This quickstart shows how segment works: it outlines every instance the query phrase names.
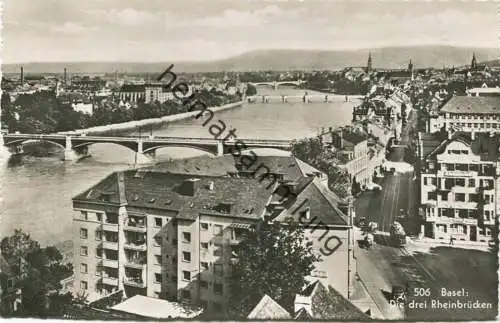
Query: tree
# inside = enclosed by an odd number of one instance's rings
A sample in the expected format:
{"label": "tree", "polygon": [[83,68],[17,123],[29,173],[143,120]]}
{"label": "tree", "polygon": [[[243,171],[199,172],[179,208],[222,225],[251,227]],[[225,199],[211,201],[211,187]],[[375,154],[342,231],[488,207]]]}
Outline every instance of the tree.
{"label": "tree", "polygon": [[292,154],[301,160],[311,165],[321,171],[326,172],[329,166],[328,158],[328,154],[319,138],[307,138],[292,142]]}
{"label": "tree", "polygon": [[303,161],[323,172],[328,176],[328,185],[331,191],[333,191],[339,198],[346,198],[350,195],[351,189],[349,176],[346,170],[342,169],[337,166],[332,164],[332,153],[325,148],[319,138],[306,138],[292,143],[292,154]]}
{"label": "tree", "polygon": [[314,263],[322,259],[312,251],[312,242],[308,242],[304,235],[304,229],[296,223],[288,221],[286,225],[278,223],[269,223],[265,222],[256,230],[249,231],[244,239],[237,248],[237,261],[232,264],[231,271],[230,286],[231,294],[229,315],[232,319],[246,317],[250,311],[265,294],[271,297],[287,309],[293,311],[294,296],[301,291],[307,284],[305,277],[311,274],[314,269]]}
{"label": "tree", "polygon": [[247,97],[248,96],[252,96],[257,94],[257,90],[255,86],[251,84],[247,84],[247,88],[245,93]]}
{"label": "tree", "polygon": [[[12,236],[4,238],[0,243],[1,251],[9,266],[11,278],[14,283],[14,289],[21,291],[22,300],[21,305],[17,312],[3,313],[3,315],[21,317],[53,317],[58,315],[61,308],[70,302],[72,298],[67,295],[65,296],[58,294],[62,287],[60,283],[61,280],[70,276],[73,271],[72,264],[62,264],[63,257],[57,248],[49,246],[45,248],[41,248],[38,242],[31,239],[29,235],[20,230],[16,230]],[[8,306],[1,308],[10,308]]]}

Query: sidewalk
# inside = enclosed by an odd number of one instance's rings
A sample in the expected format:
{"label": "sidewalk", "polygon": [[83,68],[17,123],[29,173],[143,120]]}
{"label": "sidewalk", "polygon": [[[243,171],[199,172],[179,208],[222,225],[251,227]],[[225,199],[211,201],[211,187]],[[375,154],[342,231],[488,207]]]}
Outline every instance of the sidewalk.
{"label": "sidewalk", "polygon": [[471,249],[483,251],[491,251],[491,247],[486,243],[482,242],[466,241],[455,240],[453,245],[449,245],[449,241],[445,240],[438,240],[424,237],[422,238],[413,238],[409,239],[409,243],[413,244],[413,245],[427,248],[434,247],[444,246],[454,248]]}

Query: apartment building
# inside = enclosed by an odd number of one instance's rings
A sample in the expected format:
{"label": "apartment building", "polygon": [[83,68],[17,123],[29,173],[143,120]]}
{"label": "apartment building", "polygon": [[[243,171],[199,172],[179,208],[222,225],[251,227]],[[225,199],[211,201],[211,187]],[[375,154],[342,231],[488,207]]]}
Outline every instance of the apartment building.
{"label": "apartment building", "polygon": [[361,129],[349,128],[345,128],[331,129],[327,132],[319,136],[324,144],[331,147],[335,154],[335,156],[338,161],[337,165],[346,169],[352,180],[354,180],[361,185],[365,185],[370,182],[374,171],[373,167],[370,167],[369,159],[368,137]]}
{"label": "apartment building", "polygon": [[166,101],[175,99],[173,92],[162,83],[147,83],[145,84],[124,84],[120,89],[119,96],[122,101],[129,102],[137,102],[142,101],[147,103],[158,102],[162,103]]}
{"label": "apartment building", "polygon": [[[348,278],[353,279],[355,270],[348,274],[347,264],[355,269],[351,246],[352,228],[347,216],[349,209],[341,205],[340,199],[325,187],[326,180],[322,174],[310,166],[292,157],[276,157],[262,158],[262,165],[266,165],[268,177],[255,176],[255,169],[242,169],[232,156],[224,156],[214,159],[195,158],[191,165],[179,161],[166,170],[161,165],[146,169],[113,173],[96,185],[73,199],[75,247],[75,292],[87,293],[91,301],[122,289],[127,297],[141,295],[188,303],[217,311],[226,308],[230,295],[227,280],[230,274],[230,265],[237,257],[234,247],[239,243],[245,230],[250,230],[267,216],[275,216],[291,208],[296,196],[308,195],[308,202],[297,212],[305,212],[308,207],[309,216],[321,216],[325,223],[319,231],[309,230],[312,238],[326,230],[331,234],[342,237],[338,241],[324,240],[316,249],[335,249],[328,258],[329,265],[312,275],[317,278],[321,278],[347,296],[349,289]],[[283,186],[289,187],[296,193],[288,197],[273,201],[275,189]],[[333,264],[337,264],[335,269],[344,274],[327,274]],[[267,180],[271,176],[275,181],[269,190]],[[305,227],[317,227],[316,223],[306,222]],[[172,173],[180,168],[186,173]],[[260,171],[263,166],[255,165]]]}
{"label": "apartment building", "polygon": [[500,160],[500,134],[455,132],[444,138],[439,134],[431,134],[419,133],[419,153],[421,157],[420,179],[421,191],[421,215],[425,218],[424,231],[425,236],[436,239],[448,239],[452,236],[458,240],[482,242],[486,243],[493,238],[498,219]]}
{"label": "apartment building", "polygon": [[500,96],[453,96],[449,101],[444,104],[440,110],[437,116],[429,120],[429,129],[434,132],[444,128],[446,131],[450,130],[466,132],[500,132]]}

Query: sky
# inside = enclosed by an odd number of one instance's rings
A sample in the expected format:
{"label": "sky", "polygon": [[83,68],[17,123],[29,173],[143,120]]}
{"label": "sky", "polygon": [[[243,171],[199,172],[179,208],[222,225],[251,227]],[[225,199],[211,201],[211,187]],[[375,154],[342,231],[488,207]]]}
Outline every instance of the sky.
{"label": "sky", "polygon": [[2,58],[4,63],[39,62],[120,61],[135,62],[200,61],[221,59],[258,49],[319,49],[324,50],[365,49],[388,46],[427,45],[435,44],[494,48],[498,46],[499,26],[499,2],[487,1],[422,1],[289,0],[61,0],[3,0]]}

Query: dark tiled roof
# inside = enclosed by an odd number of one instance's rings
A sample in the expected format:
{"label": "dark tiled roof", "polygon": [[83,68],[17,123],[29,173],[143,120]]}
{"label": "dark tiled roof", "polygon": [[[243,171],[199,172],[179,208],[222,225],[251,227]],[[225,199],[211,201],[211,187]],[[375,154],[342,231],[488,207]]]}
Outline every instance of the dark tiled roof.
{"label": "dark tiled roof", "polygon": [[[239,171],[236,166],[240,161],[241,157],[234,157],[230,155],[225,155],[219,157],[203,156],[181,160],[175,160],[163,163],[159,163],[154,166],[143,168],[140,170],[153,170],[159,172],[181,173],[185,174],[215,176],[224,176],[230,173],[236,173]],[[245,171],[251,173],[260,167],[256,175],[258,177],[267,171],[263,166],[268,167],[271,173],[280,173],[284,175],[285,179],[296,180],[310,173],[319,172],[318,170],[292,156],[258,156],[257,161],[248,168],[244,165],[240,166],[240,170]]]}
{"label": "dark tiled roof", "polygon": [[370,317],[365,314],[348,300],[342,296],[339,292],[330,286],[329,286],[328,290],[323,284],[319,283],[318,288],[315,289],[315,293],[312,296],[312,310],[314,319],[333,320],[365,321],[370,319]]}
{"label": "dark tiled roof", "polygon": [[[272,193],[256,179],[244,178],[197,176],[186,174],[161,173],[152,171],[140,171],[131,170],[120,173],[114,173],[89,190],[79,195],[74,199],[94,202],[125,203],[124,196],[128,206],[143,209],[157,209],[178,211],[178,218],[194,219],[201,213],[232,217],[241,217],[253,219],[258,219],[263,213],[267,201]],[[230,209],[226,211],[221,210],[220,204],[230,205]],[[123,184],[119,185],[118,179],[123,175]],[[120,186],[124,187],[124,192],[120,191]],[[208,189],[212,182],[213,190]]]}
{"label": "dark tiled roof", "polygon": [[143,84],[125,84],[121,87],[120,92],[145,92],[145,85]]}
{"label": "dark tiled roof", "polygon": [[291,216],[296,221],[298,221],[302,211],[303,212],[309,207],[311,219],[315,218],[314,224],[320,223],[326,225],[348,225],[349,222],[346,214],[345,214],[339,209],[339,205],[343,201],[326,187],[318,178],[314,178],[302,188],[298,188],[297,198],[291,201],[285,206],[285,210],[275,219],[278,221],[284,221]]}
{"label": "dark tiled roof", "polygon": [[446,140],[446,136],[445,134],[437,133],[421,133],[422,139],[423,152],[422,154],[424,158],[426,157],[433,151],[445,140]]}
{"label": "dark tiled roof", "polygon": [[477,97],[471,96],[454,96],[442,107],[441,112],[444,113],[448,112],[451,113],[461,113],[468,114],[472,113],[493,114],[500,114],[500,97],[495,97],[481,96]]}

